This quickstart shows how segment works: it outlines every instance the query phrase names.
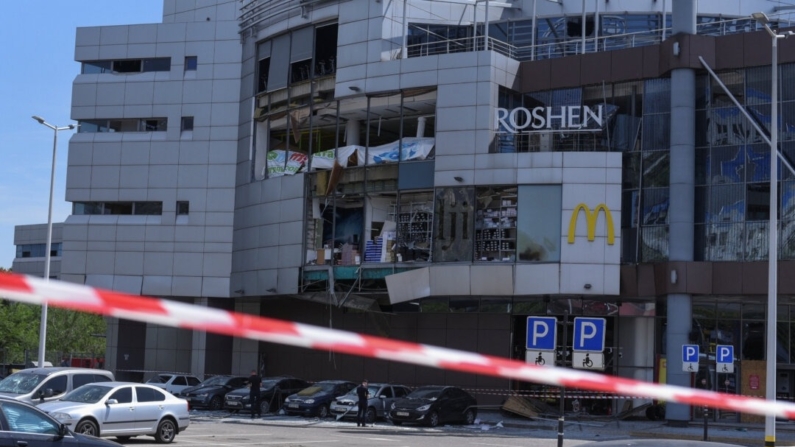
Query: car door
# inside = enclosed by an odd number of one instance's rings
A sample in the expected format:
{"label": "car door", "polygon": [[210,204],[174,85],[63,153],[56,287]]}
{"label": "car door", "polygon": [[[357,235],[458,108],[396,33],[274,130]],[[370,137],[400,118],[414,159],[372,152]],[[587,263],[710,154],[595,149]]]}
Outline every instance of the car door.
{"label": "car door", "polygon": [[[132,386],[125,386],[115,390],[110,394],[105,402],[105,406],[100,423],[100,433],[105,434],[124,434],[135,430],[136,410],[133,398],[133,391]],[[115,398],[116,403],[109,403]]]}
{"label": "car door", "polygon": [[136,396],[136,420],[135,425],[138,432],[143,433],[154,433],[164,411],[164,406],[166,402],[166,395],[160,390],[144,386],[135,386]]}
{"label": "car door", "polygon": [[443,404],[445,408],[445,415],[442,420],[449,421],[460,421],[464,420],[464,413],[469,405],[469,401],[463,391],[453,388],[449,388],[444,391],[443,395],[444,399]]}
{"label": "car door", "polygon": [[3,402],[0,408],[0,447],[45,447],[78,446],[77,440],[70,434],[59,439],[58,434],[61,424],[44,413],[22,403]]}
{"label": "car door", "polygon": [[395,399],[394,396],[394,391],[392,386],[387,385],[381,389],[376,397],[378,398],[375,405],[377,417],[384,417],[386,411],[390,410],[391,404]]}
{"label": "car door", "polygon": [[[57,376],[52,376],[45,380],[34,393],[33,404],[56,400],[61,397],[66,393],[68,386],[68,375],[59,375]],[[42,401],[41,397],[45,397]]]}

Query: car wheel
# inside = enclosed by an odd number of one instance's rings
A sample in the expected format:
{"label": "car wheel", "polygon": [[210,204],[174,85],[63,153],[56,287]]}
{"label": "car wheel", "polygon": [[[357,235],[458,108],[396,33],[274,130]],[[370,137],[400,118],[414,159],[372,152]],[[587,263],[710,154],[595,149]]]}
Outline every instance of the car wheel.
{"label": "car wheel", "polygon": [[329,407],[326,405],[321,405],[317,412],[318,416],[320,419],[324,419],[328,417],[329,415]]}
{"label": "car wheel", "polygon": [[466,425],[470,425],[474,424],[474,422],[476,415],[475,411],[471,409],[470,409],[465,412],[464,419]]}
{"label": "car wheel", "polygon": [[99,429],[96,423],[90,420],[84,420],[79,422],[75,430],[76,433],[97,437],[99,436]]}
{"label": "car wheel", "polygon": [[266,414],[270,413],[270,405],[268,401],[263,400],[263,401],[260,402],[260,414]]}
{"label": "car wheel", "polygon": [[222,396],[215,396],[210,400],[209,405],[209,409],[215,411],[219,410],[221,409],[223,405],[223,401],[221,397]]}
{"label": "car wheel", "polygon": [[173,441],[176,434],[176,427],[173,421],[169,419],[165,419],[160,422],[157,428],[155,436],[155,440],[159,443],[170,443]]}
{"label": "car wheel", "polygon": [[116,439],[119,443],[123,443],[129,441],[131,438],[131,436],[117,436]]}
{"label": "car wheel", "polygon": [[374,423],[377,417],[376,411],[373,407],[369,407],[366,412],[365,415],[365,419],[366,423],[370,424]]}
{"label": "car wheel", "polygon": [[439,416],[437,412],[433,411],[433,412],[429,413],[428,417],[427,422],[430,427],[437,427],[439,424]]}

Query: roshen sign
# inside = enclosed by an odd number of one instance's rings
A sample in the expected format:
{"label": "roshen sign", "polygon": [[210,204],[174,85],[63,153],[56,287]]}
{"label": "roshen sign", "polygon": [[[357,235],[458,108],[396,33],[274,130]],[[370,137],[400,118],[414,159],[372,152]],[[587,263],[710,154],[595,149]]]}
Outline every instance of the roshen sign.
{"label": "roshen sign", "polygon": [[[602,130],[603,122],[603,109],[600,104],[596,109],[585,106],[536,107],[531,109],[521,107],[510,110],[503,108],[495,108],[495,130],[500,131],[506,131],[510,133],[557,130],[580,131],[589,131],[596,132]],[[591,121],[597,126],[589,127]],[[552,128],[557,123],[560,127]]]}

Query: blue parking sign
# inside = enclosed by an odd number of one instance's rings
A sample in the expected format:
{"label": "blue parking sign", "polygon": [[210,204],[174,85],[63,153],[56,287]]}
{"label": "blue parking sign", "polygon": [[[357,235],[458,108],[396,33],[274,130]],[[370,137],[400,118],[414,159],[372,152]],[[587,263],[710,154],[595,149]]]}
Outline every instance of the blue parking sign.
{"label": "blue parking sign", "polygon": [[699,345],[682,345],[682,355],[683,363],[699,363]]}
{"label": "blue parking sign", "polygon": [[716,363],[734,363],[734,346],[730,345],[716,345]]}
{"label": "blue parking sign", "polygon": [[604,351],[605,342],[606,322],[605,318],[579,317],[574,318],[574,339],[573,350],[577,351],[600,352]]}
{"label": "blue parking sign", "polygon": [[526,348],[529,350],[550,351],[555,350],[556,344],[556,327],[557,319],[554,317],[527,317],[527,325]]}
{"label": "blue parking sign", "polygon": [[683,372],[694,373],[699,370],[699,345],[687,345],[682,345],[682,368]]}

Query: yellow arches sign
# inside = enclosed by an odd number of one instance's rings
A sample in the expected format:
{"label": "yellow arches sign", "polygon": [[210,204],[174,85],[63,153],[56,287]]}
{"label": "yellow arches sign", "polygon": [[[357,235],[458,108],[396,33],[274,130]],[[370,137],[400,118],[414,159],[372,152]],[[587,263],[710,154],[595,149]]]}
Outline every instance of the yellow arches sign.
{"label": "yellow arches sign", "polygon": [[613,245],[615,240],[615,233],[612,215],[608,207],[602,202],[591,211],[585,203],[580,203],[574,209],[570,221],[568,232],[568,243],[572,245],[575,241],[575,231],[580,210],[584,211],[586,219],[587,231],[587,237],[588,241],[595,241],[596,224],[600,211],[604,212],[606,224],[607,240],[607,245]]}

